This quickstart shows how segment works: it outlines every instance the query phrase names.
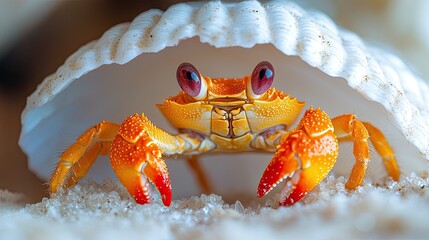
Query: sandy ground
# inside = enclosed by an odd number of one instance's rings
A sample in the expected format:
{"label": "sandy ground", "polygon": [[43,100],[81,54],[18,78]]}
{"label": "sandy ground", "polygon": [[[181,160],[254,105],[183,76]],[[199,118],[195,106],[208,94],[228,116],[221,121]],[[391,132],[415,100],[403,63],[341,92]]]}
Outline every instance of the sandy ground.
{"label": "sandy ground", "polygon": [[109,181],[102,184],[89,183],[61,191],[50,198],[45,198],[41,202],[24,206],[18,204],[22,195],[0,190],[0,239],[125,239],[206,239],[359,239],[363,238],[390,239],[427,239],[429,235],[429,224],[427,220],[429,213],[429,179],[427,173],[414,174],[403,178],[398,182],[389,181],[384,185],[376,186],[369,182],[355,191],[349,192],[344,189],[346,178],[329,176],[300,202],[291,207],[279,207],[275,196],[261,205],[254,202],[226,204],[219,195],[204,195],[173,201],[170,207],[163,206],[158,196],[154,196],[154,204],[137,205],[120,185]]}

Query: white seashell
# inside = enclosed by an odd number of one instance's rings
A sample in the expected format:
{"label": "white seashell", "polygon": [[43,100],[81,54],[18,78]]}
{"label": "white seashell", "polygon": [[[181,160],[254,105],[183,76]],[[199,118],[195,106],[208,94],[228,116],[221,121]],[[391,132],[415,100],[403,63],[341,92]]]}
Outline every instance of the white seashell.
{"label": "white seashell", "polygon": [[[104,119],[119,122],[129,114],[144,112],[154,123],[171,132],[175,133],[154,105],[179,91],[175,78],[176,67],[183,62],[191,62],[205,75],[213,77],[240,77],[250,74],[256,64],[262,60],[269,60],[276,69],[275,87],[310,105],[319,106],[332,117],[346,113],[353,113],[363,120],[372,122],[384,132],[395,150],[401,170],[406,175],[413,171],[427,170],[429,155],[429,107],[428,86],[416,76],[397,58],[387,53],[369,46],[354,34],[339,28],[322,13],[305,11],[295,4],[285,1],[226,3],[216,1],[203,3],[183,3],[172,6],[165,12],[153,10],[141,14],[133,22],[116,26],[109,30],[98,40],[85,45],[69,58],[56,72],[45,79],[28,99],[22,117],[22,130],[19,143],[29,158],[29,167],[39,176],[48,179],[60,153],[75,140],[77,136],[92,125]],[[235,155],[212,155],[203,157],[203,162],[218,194],[245,193],[253,196],[260,177],[272,155],[251,153]],[[175,198],[198,193],[193,177],[187,169],[184,161],[173,160],[166,160],[170,170]],[[334,170],[340,174],[348,174],[354,161],[351,147],[341,145],[339,159]],[[96,179],[113,176],[107,159],[100,158],[90,170],[90,177]],[[386,177],[386,173],[377,154],[372,154],[369,173],[375,180]]]}

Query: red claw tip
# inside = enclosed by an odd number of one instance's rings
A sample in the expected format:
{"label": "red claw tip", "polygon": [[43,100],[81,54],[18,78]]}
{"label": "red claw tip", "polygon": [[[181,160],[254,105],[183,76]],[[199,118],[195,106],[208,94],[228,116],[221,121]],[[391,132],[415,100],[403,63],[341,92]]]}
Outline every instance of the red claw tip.
{"label": "red claw tip", "polygon": [[171,205],[172,197],[172,193],[170,180],[167,173],[166,177],[164,174],[159,174],[161,175],[158,175],[154,183],[161,196],[162,201],[165,206],[169,206]]}

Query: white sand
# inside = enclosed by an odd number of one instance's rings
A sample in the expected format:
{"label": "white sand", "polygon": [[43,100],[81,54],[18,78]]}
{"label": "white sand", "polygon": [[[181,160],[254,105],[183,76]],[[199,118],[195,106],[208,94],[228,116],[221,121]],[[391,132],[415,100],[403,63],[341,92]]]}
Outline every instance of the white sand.
{"label": "white sand", "polygon": [[238,200],[235,204],[225,204],[220,196],[208,195],[173,201],[171,207],[164,207],[157,196],[153,205],[136,205],[122,187],[109,181],[101,185],[94,184],[78,185],[68,190],[62,191],[54,196],[39,203],[21,207],[17,202],[21,196],[7,191],[0,191],[0,239],[283,239],[287,238],[298,239],[339,239],[372,238],[400,239],[429,238],[429,180],[427,172],[404,177],[398,183],[390,181],[384,186],[373,186],[370,182],[353,192],[347,192],[344,188],[345,179],[341,177],[337,178],[330,176],[300,202],[291,207],[278,207],[276,198],[268,199],[264,207],[254,203],[247,203],[245,208]]}

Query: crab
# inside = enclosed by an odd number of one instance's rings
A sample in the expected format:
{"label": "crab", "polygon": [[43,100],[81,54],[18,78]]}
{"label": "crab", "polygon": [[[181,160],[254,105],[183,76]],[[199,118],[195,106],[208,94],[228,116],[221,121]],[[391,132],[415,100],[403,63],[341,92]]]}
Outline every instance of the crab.
{"label": "crab", "polygon": [[198,161],[198,155],[206,153],[243,152],[255,151],[274,152],[274,156],[263,173],[257,188],[257,197],[261,198],[282,182],[287,181],[280,193],[279,203],[284,206],[291,205],[300,200],[326,177],[333,167],[338,157],[338,141],[353,141],[355,162],[345,187],[349,190],[354,190],[362,184],[370,157],[368,139],[382,158],[388,174],[395,181],[399,180],[400,173],[393,150],[380,130],[368,122],[362,122],[353,114],[346,114],[331,119],[322,109],[311,106],[305,113],[295,128],[289,129],[299,116],[305,104],[272,87],[275,74],[273,66],[265,60],[256,65],[251,75],[240,78],[217,78],[203,77],[191,63],[183,63],[178,66],[176,77],[181,90],[176,96],[170,97],[157,106],[162,113],[177,130],[178,134],[170,134],[154,125],[144,114],[135,114],[128,117],[120,124],[102,121],[87,130],[60,156],[59,161],[50,181],[50,193],[56,193],[59,188],[73,186],[84,176],[99,155],[110,155],[111,166],[119,180],[138,204],[146,204],[152,202],[150,182],[156,187],[165,206],[170,206],[172,199],[171,184],[167,167],[162,157],[174,155],[183,156],[194,170],[200,186],[204,192],[210,191],[210,185]]}

